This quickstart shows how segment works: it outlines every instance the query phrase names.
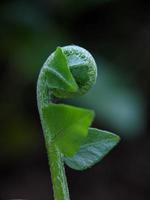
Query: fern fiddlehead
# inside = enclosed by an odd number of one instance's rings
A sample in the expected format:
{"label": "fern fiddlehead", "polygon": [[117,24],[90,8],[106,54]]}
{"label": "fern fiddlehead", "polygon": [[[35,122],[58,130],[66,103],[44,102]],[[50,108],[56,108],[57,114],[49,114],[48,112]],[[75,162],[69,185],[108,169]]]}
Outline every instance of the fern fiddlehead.
{"label": "fern fiddlehead", "polygon": [[[89,128],[92,122],[94,114],[93,111],[68,105],[55,103],[55,99],[71,98],[85,94],[96,82],[97,72],[96,64],[91,54],[86,50],[78,46],[70,45],[71,46],[59,47],[48,58],[44,64],[40,72],[37,84],[37,99],[41,122],[44,134],[47,151],[53,186],[55,200],[70,200],[68,189],[64,166],[64,162],[71,167],[78,170],[82,170],[90,167],[97,162],[115,146],[119,140],[119,137],[111,133]],[[105,144],[107,139],[107,145]]]}

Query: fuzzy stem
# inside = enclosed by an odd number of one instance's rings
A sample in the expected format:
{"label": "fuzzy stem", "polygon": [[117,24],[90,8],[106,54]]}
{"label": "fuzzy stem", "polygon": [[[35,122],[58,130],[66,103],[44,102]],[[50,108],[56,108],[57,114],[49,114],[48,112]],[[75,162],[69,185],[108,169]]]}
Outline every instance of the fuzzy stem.
{"label": "fuzzy stem", "polygon": [[46,148],[48,149],[48,156],[50,168],[52,181],[53,185],[54,196],[55,200],[69,200],[69,194],[67,182],[65,173],[64,164],[62,158],[62,156],[57,146],[56,145],[52,145],[50,148]]}
{"label": "fuzzy stem", "polygon": [[69,195],[68,187],[67,182],[63,160],[62,154],[56,145],[52,144],[51,135],[48,131],[47,127],[44,121],[44,118],[42,110],[43,107],[48,105],[50,101],[49,96],[49,91],[47,87],[45,78],[44,74],[41,69],[41,71],[38,79],[37,90],[37,97],[38,107],[40,115],[41,122],[44,134],[45,141],[47,150],[49,163],[52,181],[54,194],[54,199],[57,200],[70,200]]}

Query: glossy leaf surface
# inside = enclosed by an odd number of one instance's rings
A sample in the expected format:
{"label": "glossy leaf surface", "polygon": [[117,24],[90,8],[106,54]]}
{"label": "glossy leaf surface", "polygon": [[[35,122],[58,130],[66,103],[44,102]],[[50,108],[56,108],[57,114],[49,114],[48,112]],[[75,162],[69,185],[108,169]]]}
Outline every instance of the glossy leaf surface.
{"label": "glossy leaf surface", "polygon": [[87,137],[85,141],[81,146],[78,152],[72,157],[66,157],[65,160],[66,164],[70,167],[76,170],[83,170],[88,168],[92,166],[96,163],[100,161],[119,141],[119,136],[116,135],[109,132],[100,130],[93,128],[89,128],[89,132]]}

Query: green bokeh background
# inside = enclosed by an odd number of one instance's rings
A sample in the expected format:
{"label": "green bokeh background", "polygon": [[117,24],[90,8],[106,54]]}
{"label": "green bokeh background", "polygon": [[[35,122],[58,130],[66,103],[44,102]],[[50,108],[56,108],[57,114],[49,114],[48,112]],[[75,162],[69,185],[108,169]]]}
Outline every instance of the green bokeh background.
{"label": "green bokeh background", "polygon": [[96,84],[87,95],[73,99],[67,100],[67,103],[87,108],[91,108],[95,110],[96,116],[93,126],[101,129],[105,129],[121,135],[122,141],[102,162],[91,169],[83,172],[76,172],[66,167],[72,200],[97,200],[101,199],[106,200],[114,200],[118,199],[125,200],[149,200],[150,196],[150,161],[149,157],[150,149],[149,121],[150,117],[149,111],[150,81],[149,75],[150,71],[150,4],[145,1],[92,0],[81,1],[65,0],[22,0],[18,1],[2,0],[0,6],[0,40],[0,92],[1,90],[0,100],[0,199],[4,200],[11,199],[19,199],[42,200],[53,199],[52,194],[52,188],[47,163],[47,159],[39,117],[36,102],[36,83],[39,71],[46,58],[55,50],[57,46],[64,46],[70,44],[75,44],[83,47],[89,50],[96,60],[98,68],[98,79]]}

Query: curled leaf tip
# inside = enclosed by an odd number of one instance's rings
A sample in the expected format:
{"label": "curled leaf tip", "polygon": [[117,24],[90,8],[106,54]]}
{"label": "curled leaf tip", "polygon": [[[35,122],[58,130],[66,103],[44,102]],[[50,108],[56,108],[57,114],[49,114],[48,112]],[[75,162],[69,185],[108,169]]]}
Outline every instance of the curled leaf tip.
{"label": "curled leaf tip", "polygon": [[[75,96],[79,96],[84,94],[95,84],[97,76],[97,67],[95,62],[91,54],[86,50],[85,49],[75,45],[68,45],[70,46],[61,47],[57,47],[55,51],[50,55],[44,65],[53,75],[49,81],[53,95],[59,98],[70,98]],[[52,82],[56,83],[53,86]]]}

